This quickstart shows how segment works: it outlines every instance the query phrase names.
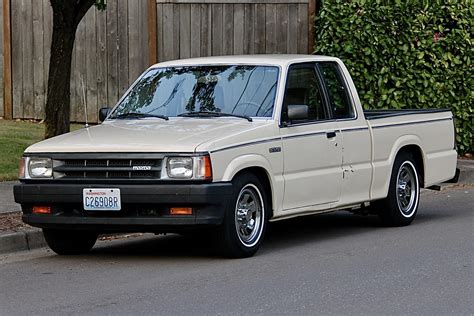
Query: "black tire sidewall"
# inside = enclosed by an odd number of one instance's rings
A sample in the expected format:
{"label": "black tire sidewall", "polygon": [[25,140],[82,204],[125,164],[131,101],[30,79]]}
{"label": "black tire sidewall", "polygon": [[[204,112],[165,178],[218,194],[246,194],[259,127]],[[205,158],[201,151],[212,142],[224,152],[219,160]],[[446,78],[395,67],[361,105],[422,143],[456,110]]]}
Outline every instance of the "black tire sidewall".
{"label": "black tire sidewall", "polygon": [[[417,213],[419,204],[420,194],[420,181],[418,167],[415,160],[411,154],[404,152],[398,154],[396,158],[393,166],[391,175],[388,195],[381,205],[383,208],[379,214],[383,223],[387,226],[405,226],[410,224],[414,219]],[[410,210],[411,215],[407,217],[403,213],[398,204],[397,192],[398,182],[398,174],[400,169],[407,161],[413,166],[416,180],[416,191],[415,189],[416,199]]]}
{"label": "black tire sidewall", "polygon": [[[249,257],[255,254],[259,247],[264,237],[271,208],[266,192],[258,177],[250,173],[245,173],[240,175],[239,175],[232,181],[233,185],[233,192],[231,200],[225,212],[221,232],[222,243],[221,245],[224,255],[234,258],[240,258]],[[237,200],[242,189],[249,184],[253,184],[258,190],[262,198],[262,219],[260,236],[257,242],[252,246],[246,246],[239,238],[235,223],[235,215]]]}
{"label": "black tire sidewall", "polygon": [[43,234],[48,245],[54,252],[60,255],[76,255],[86,253],[91,250],[96,242],[98,235],[99,234],[91,231],[66,230],[54,229],[43,229]]}

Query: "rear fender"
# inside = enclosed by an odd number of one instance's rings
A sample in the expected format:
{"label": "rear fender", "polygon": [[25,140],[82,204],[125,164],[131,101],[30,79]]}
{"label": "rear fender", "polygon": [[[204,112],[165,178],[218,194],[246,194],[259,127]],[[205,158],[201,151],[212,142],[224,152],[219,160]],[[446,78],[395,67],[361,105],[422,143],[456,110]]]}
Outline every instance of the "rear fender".
{"label": "rear fender", "polygon": [[[414,135],[403,135],[396,140],[388,157],[386,161],[379,166],[375,166],[374,173],[374,179],[372,187],[372,198],[374,199],[387,197],[388,193],[391,175],[395,159],[398,154],[403,147],[408,146],[412,146],[414,145],[420,148],[422,154],[423,164],[423,169],[426,164],[426,158],[425,153],[421,144],[421,140],[418,136]],[[426,174],[424,168],[422,173]]]}

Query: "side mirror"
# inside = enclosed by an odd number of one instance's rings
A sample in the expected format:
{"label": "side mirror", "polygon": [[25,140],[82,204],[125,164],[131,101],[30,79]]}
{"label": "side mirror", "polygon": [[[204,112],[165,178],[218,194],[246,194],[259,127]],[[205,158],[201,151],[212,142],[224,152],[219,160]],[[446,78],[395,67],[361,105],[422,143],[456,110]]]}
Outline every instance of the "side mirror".
{"label": "side mirror", "polygon": [[111,110],[111,109],[107,107],[104,107],[99,110],[99,121],[102,122],[106,119]]}
{"label": "side mirror", "polygon": [[308,105],[303,105],[297,104],[299,105],[288,105],[287,108],[288,114],[288,118],[290,121],[295,120],[303,120],[308,119],[309,115],[308,114],[308,109],[309,109]]}

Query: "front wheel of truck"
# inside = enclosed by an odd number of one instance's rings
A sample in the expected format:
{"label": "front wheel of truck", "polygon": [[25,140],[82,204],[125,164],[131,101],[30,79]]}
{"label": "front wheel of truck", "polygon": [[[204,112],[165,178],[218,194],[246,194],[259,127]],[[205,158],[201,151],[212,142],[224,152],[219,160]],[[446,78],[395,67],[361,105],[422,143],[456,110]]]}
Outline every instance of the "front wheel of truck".
{"label": "front wheel of truck", "polygon": [[60,255],[76,255],[86,253],[90,251],[96,242],[98,234],[94,232],[85,231],[67,230],[47,229],[43,229],[43,233],[46,241],[49,247],[56,253]]}
{"label": "front wheel of truck", "polygon": [[238,176],[232,181],[234,190],[232,197],[232,201],[225,213],[223,223],[218,232],[218,238],[223,252],[227,257],[236,258],[242,258],[249,257],[255,254],[261,243],[266,229],[270,208],[269,198],[266,193],[262,184],[254,174],[249,173],[245,173]]}
{"label": "front wheel of truck", "polygon": [[378,203],[379,212],[379,216],[384,226],[407,226],[414,220],[419,204],[420,184],[416,162],[410,153],[402,152],[396,158],[394,164],[390,181],[389,192],[387,198]]}

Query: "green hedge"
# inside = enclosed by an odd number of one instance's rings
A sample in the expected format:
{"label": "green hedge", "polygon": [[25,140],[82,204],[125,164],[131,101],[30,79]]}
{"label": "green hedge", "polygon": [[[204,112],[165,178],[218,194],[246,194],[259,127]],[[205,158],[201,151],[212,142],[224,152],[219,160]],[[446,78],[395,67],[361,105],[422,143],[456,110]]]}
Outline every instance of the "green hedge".
{"label": "green hedge", "polygon": [[325,0],[323,5],[316,18],[316,34],[315,53],[340,57],[344,61],[352,75],[359,92],[362,104],[367,109],[440,108],[451,108],[456,119],[458,149],[460,153],[473,152],[474,78],[473,55],[474,13],[474,4],[473,0],[394,1],[390,4],[379,1],[360,1]]}

